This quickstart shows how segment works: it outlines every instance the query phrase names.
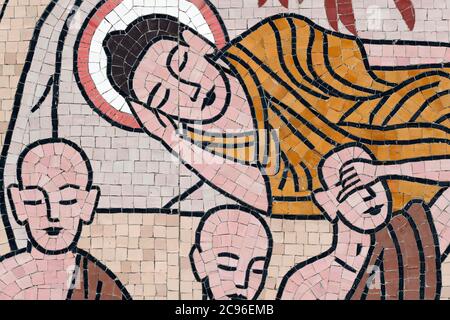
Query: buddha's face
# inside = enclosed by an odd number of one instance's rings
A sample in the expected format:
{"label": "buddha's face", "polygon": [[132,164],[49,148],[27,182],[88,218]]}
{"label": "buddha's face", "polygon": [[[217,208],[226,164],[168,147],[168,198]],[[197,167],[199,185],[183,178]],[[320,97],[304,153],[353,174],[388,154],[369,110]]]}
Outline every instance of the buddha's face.
{"label": "buddha's face", "polygon": [[132,88],[134,94],[141,103],[145,103],[148,108],[153,108],[167,115],[178,117],[186,121],[199,121],[206,122],[222,114],[227,106],[229,91],[227,83],[227,77],[218,64],[209,57],[216,50],[210,44],[190,30],[185,30],[182,35],[185,41],[181,42],[171,38],[162,38],[150,45],[143,55],[132,75]]}

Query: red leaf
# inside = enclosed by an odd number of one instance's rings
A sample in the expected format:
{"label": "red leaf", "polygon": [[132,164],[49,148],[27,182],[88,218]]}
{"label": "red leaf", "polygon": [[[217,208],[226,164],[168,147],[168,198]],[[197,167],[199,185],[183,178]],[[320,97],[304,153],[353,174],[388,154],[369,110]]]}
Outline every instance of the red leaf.
{"label": "red leaf", "polygon": [[337,11],[336,0],[325,0],[324,7],[325,5],[326,13],[330,26],[336,31],[338,31],[338,20]]}
{"label": "red leaf", "polygon": [[409,30],[413,30],[414,29],[415,21],[415,10],[411,0],[394,0],[395,3],[401,14],[409,29]]}
{"label": "red leaf", "polygon": [[279,0],[280,3],[286,8],[288,8],[288,4],[289,0]]}
{"label": "red leaf", "polygon": [[266,0],[258,0],[258,6],[261,7],[268,1]]}
{"label": "red leaf", "polygon": [[355,25],[355,20],[353,8],[352,4],[352,0],[337,0],[337,9],[339,16],[339,18],[344,25],[349,31],[355,35],[357,35],[357,33]]}

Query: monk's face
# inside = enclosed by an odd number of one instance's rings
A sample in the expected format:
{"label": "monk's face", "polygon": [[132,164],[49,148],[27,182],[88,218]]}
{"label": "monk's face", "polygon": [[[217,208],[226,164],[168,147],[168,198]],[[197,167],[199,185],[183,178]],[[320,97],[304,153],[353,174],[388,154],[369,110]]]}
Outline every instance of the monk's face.
{"label": "monk's face", "polygon": [[350,194],[347,198],[341,198],[341,194],[342,188],[339,186],[334,187],[329,190],[337,211],[338,217],[349,226],[356,228],[361,231],[368,231],[373,230],[382,225],[386,221],[389,216],[389,201],[385,187],[386,186],[380,181],[373,185],[363,187]]}
{"label": "monk's face", "polygon": [[226,85],[227,80],[225,75],[214,61],[207,57],[214,52],[214,48],[200,37],[189,31],[184,31],[183,36],[185,42],[181,43],[170,39],[162,39],[151,45],[142,58],[132,76],[132,86],[134,93],[139,101],[168,115],[174,116],[189,121],[200,121],[205,122],[213,119],[221,114],[226,107],[228,91]]}
{"label": "monk's face", "polygon": [[200,235],[201,242],[192,256],[198,276],[206,287],[209,298],[231,300],[236,299],[249,300],[257,298],[264,285],[271,252],[269,246],[268,231],[266,231],[261,222],[249,213],[236,210],[223,210],[211,216],[205,223]]}
{"label": "monk's face", "polygon": [[99,193],[98,189],[94,188],[87,190],[88,182],[87,160],[82,158],[79,152],[67,144],[61,143],[49,143],[43,145],[39,145],[28,152],[23,160],[21,169],[20,186],[14,185],[9,187],[9,194],[17,221],[26,226],[29,239],[34,246],[46,253],[56,253],[61,252],[76,244],[83,223],[88,223],[92,221],[94,209]]}
{"label": "monk's face", "polygon": [[379,181],[373,184],[362,186],[347,194],[343,188],[340,179],[340,168],[347,162],[354,159],[370,159],[370,156],[362,149],[358,147],[351,147],[340,151],[327,158],[321,170],[323,178],[326,185],[326,190],[314,193],[314,200],[332,220],[339,219],[352,229],[361,232],[371,232],[384,225],[386,221],[390,218],[391,209],[388,185],[385,182]]}

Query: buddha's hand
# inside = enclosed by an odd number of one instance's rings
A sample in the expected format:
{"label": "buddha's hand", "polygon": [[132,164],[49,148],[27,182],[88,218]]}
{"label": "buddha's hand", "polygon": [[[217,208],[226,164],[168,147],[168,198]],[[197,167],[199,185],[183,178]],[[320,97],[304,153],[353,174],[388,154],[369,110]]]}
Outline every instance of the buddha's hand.
{"label": "buddha's hand", "polygon": [[143,130],[149,135],[157,140],[165,142],[169,145],[171,145],[172,140],[176,139],[176,134],[177,126],[174,120],[162,114],[155,109],[135,102],[130,103],[133,114]]}
{"label": "buddha's hand", "polygon": [[377,166],[371,160],[363,159],[354,159],[344,164],[340,170],[340,183],[344,193],[348,193],[352,190],[360,188],[364,186],[373,184],[378,178],[377,171]]}

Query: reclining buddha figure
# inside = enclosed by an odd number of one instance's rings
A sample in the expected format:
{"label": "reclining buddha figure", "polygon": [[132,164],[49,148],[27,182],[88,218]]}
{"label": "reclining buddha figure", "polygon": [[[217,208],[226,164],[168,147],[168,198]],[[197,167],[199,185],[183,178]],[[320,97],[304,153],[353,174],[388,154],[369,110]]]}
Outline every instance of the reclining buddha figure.
{"label": "reclining buddha figure", "polygon": [[[448,110],[450,81],[448,64],[384,68],[370,66],[362,43],[358,38],[327,31],[300,15],[283,15],[267,18],[220,49],[190,28],[167,16],[151,15],[134,21],[126,30],[110,32],[103,44],[108,55],[108,78],[127,101],[143,130],[160,141],[189,168],[210,185],[239,202],[259,210],[265,214],[300,215],[319,215],[321,210],[311,201],[311,192],[321,186],[317,172],[318,163],[327,152],[344,143],[358,142],[366,146],[380,161],[415,159],[448,154],[449,138]],[[389,180],[388,184],[392,194],[393,210],[401,210],[411,199],[422,199],[428,203],[441,187],[433,185],[422,186],[421,182]]]}

